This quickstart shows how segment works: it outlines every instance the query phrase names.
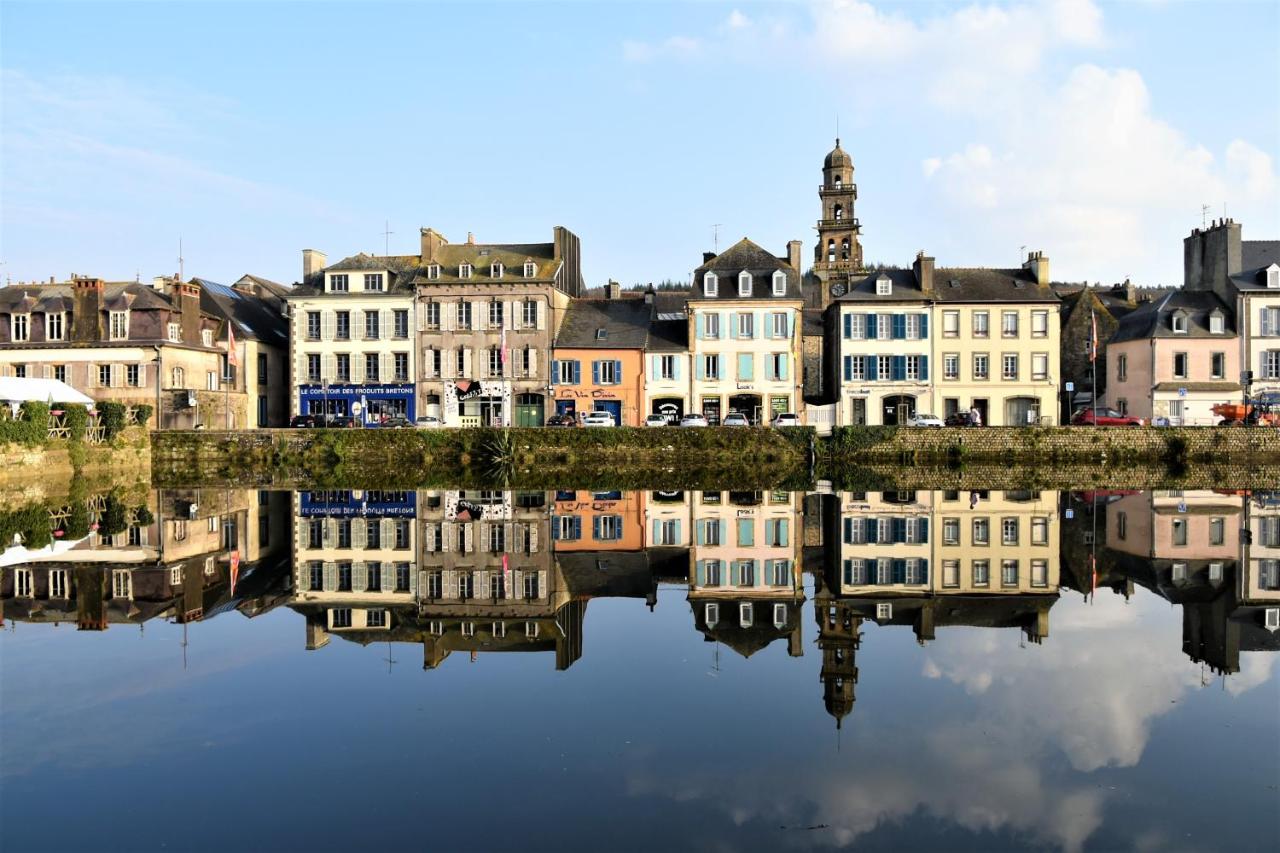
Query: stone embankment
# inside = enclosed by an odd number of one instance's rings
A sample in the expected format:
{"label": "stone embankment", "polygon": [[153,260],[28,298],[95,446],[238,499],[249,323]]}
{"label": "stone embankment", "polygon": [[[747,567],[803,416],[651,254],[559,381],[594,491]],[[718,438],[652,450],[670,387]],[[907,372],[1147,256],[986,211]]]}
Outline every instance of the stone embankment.
{"label": "stone embankment", "polygon": [[65,494],[73,481],[100,483],[129,483],[149,480],[151,473],[150,444],[147,431],[141,427],[127,427],[109,442],[94,444],[63,439],[50,439],[39,445],[12,443],[0,445],[0,489],[6,496],[21,495],[26,499]]}

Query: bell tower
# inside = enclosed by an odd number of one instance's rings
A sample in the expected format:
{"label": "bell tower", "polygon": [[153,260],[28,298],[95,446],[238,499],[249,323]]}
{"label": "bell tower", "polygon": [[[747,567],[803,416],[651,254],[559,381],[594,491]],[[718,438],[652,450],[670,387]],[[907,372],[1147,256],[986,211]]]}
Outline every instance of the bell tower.
{"label": "bell tower", "polygon": [[814,258],[814,272],[820,283],[822,307],[826,307],[833,297],[838,297],[847,291],[850,274],[861,269],[863,264],[862,249],[859,241],[860,224],[854,213],[857,191],[853,178],[854,169],[851,157],[841,147],[837,137],[835,148],[826,155],[823,168],[823,182],[819,189],[821,216],[816,227],[818,237]]}

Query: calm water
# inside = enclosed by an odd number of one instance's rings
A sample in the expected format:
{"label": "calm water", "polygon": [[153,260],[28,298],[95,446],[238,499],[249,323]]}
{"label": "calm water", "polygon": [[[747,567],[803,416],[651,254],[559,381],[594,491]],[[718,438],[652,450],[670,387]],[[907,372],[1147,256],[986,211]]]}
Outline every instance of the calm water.
{"label": "calm water", "polygon": [[[4,850],[304,850],[408,846],[414,849],[858,849],[1273,850],[1280,844],[1280,683],[1274,675],[1280,632],[1280,503],[1275,495],[1211,493],[908,492],[904,493],[239,492],[157,491],[126,508],[124,529],[70,540],[65,512],[54,513],[55,545],[30,554],[15,546],[1,554],[4,629],[0,643],[0,841]],[[87,509],[108,528],[100,500]]]}

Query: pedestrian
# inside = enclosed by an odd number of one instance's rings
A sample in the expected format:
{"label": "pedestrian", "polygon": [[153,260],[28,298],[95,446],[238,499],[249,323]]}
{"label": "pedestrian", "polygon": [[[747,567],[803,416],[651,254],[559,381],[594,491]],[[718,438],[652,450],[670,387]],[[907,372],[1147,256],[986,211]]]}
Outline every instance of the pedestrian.
{"label": "pedestrian", "polygon": [[979,494],[975,491],[971,491],[970,500],[970,510],[975,509],[979,502]]}
{"label": "pedestrian", "polygon": [[979,427],[983,425],[982,422],[981,414],[975,405],[970,408],[970,415],[971,425]]}

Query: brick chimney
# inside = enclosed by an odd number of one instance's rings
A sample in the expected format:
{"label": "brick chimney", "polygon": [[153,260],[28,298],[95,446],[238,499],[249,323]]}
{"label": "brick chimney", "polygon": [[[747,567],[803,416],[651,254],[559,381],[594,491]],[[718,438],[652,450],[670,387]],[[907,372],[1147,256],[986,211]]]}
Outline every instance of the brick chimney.
{"label": "brick chimney", "polygon": [[605,298],[612,300],[616,300],[621,298],[621,285],[617,281],[609,280],[605,287]]}
{"label": "brick chimney", "polygon": [[1191,290],[1212,290],[1229,304],[1234,303],[1234,295],[1230,293],[1230,275],[1240,272],[1242,267],[1242,233],[1240,225],[1229,219],[1213,220],[1209,229],[1194,229],[1184,241],[1184,288]]}
{"label": "brick chimney", "polygon": [[467,234],[467,239],[466,241],[467,245],[475,245],[476,243],[475,237],[473,233],[469,231]]}
{"label": "brick chimney", "polygon": [[802,262],[802,257],[803,243],[799,240],[792,240],[787,243],[787,259],[790,266],[798,272],[803,273]]}
{"label": "brick chimney", "polygon": [[325,253],[312,249],[302,249],[303,261],[303,282],[324,268],[327,263],[327,257]]}
{"label": "brick chimney", "polygon": [[201,344],[201,334],[200,287],[196,283],[176,281],[171,293],[172,310],[176,321],[180,324],[182,341],[189,344]]}
{"label": "brick chimney", "polygon": [[1049,261],[1042,251],[1032,251],[1024,262],[1022,268],[1031,272],[1038,285],[1047,286],[1050,282]]}
{"label": "brick chimney", "polygon": [[713,252],[703,252],[703,263],[704,265],[708,263],[717,257],[717,253]]}
{"label": "brick chimney", "polygon": [[425,264],[434,261],[440,248],[448,243],[445,237],[431,228],[421,228],[420,233],[420,248],[421,262]]}
{"label": "brick chimney", "polygon": [[105,284],[98,278],[73,276],[72,284],[73,298],[72,340],[78,342],[95,342],[103,339],[101,314]]}
{"label": "brick chimney", "polygon": [[913,264],[913,270],[918,286],[922,293],[931,294],[934,289],[935,258],[927,256],[922,251],[919,251]]}

